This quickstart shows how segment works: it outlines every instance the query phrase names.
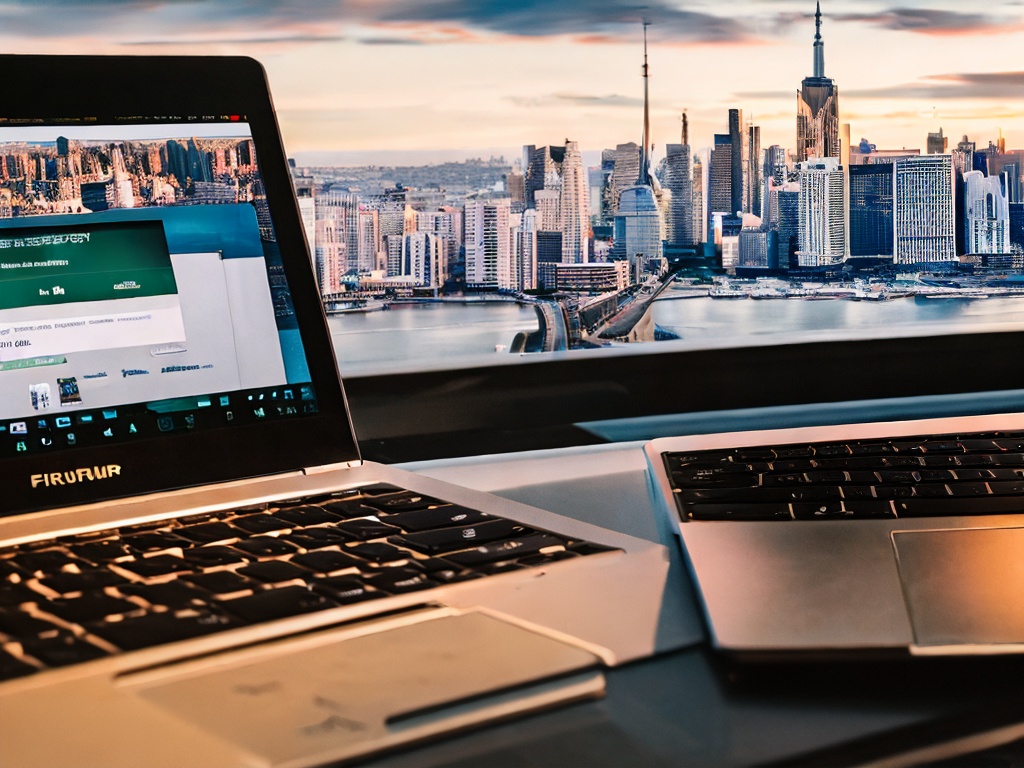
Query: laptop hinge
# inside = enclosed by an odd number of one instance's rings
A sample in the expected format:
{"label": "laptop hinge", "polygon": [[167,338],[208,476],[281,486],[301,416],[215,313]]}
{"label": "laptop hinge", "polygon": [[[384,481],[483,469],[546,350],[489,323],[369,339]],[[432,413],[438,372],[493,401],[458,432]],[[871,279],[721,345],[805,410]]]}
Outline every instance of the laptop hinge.
{"label": "laptop hinge", "polygon": [[321,474],[334,471],[358,467],[363,465],[362,460],[355,460],[347,462],[328,464],[304,468],[303,472],[306,476]]}

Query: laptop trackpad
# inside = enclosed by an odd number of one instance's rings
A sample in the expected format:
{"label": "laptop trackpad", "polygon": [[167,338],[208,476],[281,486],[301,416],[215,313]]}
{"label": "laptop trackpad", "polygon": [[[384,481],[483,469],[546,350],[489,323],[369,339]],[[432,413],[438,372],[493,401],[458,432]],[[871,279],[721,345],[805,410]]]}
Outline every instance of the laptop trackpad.
{"label": "laptop trackpad", "polygon": [[893,536],[900,576],[918,646],[1024,643],[1024,528],[1000,528],[894,532]]}
{"label": "laptop trackpad", "polygon": [[265,647],[232,653],[207,661],[187,662],[169,674],[135,673],[122,680],[122,685],[170,714],[198,726],[274,764],[318,762],[343,759],[504,716],[603,693],[604,684],[596,655],[479,612],[428,618],[412,623],[349,636],[341,629],[293,639],[283,647]]}

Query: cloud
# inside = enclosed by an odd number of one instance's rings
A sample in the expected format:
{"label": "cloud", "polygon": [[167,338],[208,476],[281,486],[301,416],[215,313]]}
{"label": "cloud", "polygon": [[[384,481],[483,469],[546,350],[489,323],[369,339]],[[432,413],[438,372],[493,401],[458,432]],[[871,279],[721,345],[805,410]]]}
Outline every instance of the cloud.
{"label": "cloud", "polygon": [[962,73],[933,75],[915,83],[895,85],[881,88],[852,90],[840,94],[854,98],[897,99],[964,100],[979,99],[996,99],[1011,100],[1024,98],[1024,72],[991,72],[987,73]]}
{"label": "cloud", "polygon": [[830,19],[842,22],[857,22],[871,24],[891,31],[908,32],[936,36],[968,36],[983,33],[1011,33],[1020,31],[1024,26],[1020,16],[1006,16],[928,8],[917,8],[899,7],[873,13],[842,13],[830,15]]}
{"label": "cloud", "polygon": [[291,39],[332,40],[359,27],[379,30],[380,34],[353,36],[371,45],[397,44],[406,39],[416,42],[439,42],[492,40],[497,37],[534,38],[565,36],[587,41],[621,41],[626,34],[635,40],[642,18],[651,21],[651,40],[680,43],[736,43],[758,39],[758,26],[738,13],[717,14],[688,8],[675,0],[458,0],[262,0],[6,0],[0,4],[0,31],[4,36],[39,39],[94,35],[123,42],[190,41],[210,35],[218,39],[268,42],[287,41]]}

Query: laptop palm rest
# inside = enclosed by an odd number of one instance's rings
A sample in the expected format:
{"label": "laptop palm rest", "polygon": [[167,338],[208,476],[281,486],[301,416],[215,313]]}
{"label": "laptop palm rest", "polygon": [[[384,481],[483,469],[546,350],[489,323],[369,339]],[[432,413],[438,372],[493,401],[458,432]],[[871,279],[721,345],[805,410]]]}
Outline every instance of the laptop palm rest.
{"label": "laptop palm rest", "polygon": [[893,538],[903,590],[918,646],[1005,646],[977,650],[1019,650],[1024,643],[1024,528],[1000,528],[996,529],[967,529],[894,532]]}
{"label": "laptop palm rest", "polygon": [[182,719],[275,765],[316,763],[379,750],[502,717],[603,694],[604,682],[596,655],[483,613],[474,612],[431,618],[370,633],[346,637],[343,629],[291,640],[287,648],[261,647],[187,663],[167,674],[153,670],[121,678],[122,685],[174,717]]}

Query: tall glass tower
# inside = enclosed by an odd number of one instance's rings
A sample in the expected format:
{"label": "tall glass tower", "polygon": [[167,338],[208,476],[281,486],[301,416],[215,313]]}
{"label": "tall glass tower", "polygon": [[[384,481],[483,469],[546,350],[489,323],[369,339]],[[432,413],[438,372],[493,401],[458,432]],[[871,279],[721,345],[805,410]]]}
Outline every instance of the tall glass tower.
{"label": "tall glass tower", "polygon": [[824,75],[824,45],[821,35],[821,20],[820,3],[817,3],[815,16],[816,28],[814,48],[813,75],[804,79],[797,96],[796,143],[796,162],[802,162],[811,157],[840,157],[840,138],[838,114],[838,89],[833,80]]}

